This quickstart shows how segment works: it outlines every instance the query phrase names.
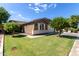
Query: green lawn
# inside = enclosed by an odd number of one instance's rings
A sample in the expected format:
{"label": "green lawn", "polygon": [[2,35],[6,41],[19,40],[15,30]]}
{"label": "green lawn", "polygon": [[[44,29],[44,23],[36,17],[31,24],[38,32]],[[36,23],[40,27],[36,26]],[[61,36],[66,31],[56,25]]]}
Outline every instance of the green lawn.
{"label": "green lawn", "polygon": [[[72,46],[74,42],[73,38],[65,38],[61,37],[63,38],[57,37],[56,35],[42,36],[44,37],[34,38],[33,39],[26,37],[16,37],[14,38],[10,36],[12,35],[6,35],[5,38],[4,53],[4,55],[9,56],[15,56],[13,55],[20,56],[61,56],[68,55]],[[16,47],[16,49],[12,50],[13,47]]]}

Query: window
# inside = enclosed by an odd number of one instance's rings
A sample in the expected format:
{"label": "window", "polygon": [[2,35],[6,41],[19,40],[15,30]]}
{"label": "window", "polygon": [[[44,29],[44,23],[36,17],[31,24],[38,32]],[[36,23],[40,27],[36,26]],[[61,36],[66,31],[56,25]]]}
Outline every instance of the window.
{"label": "window", "polygon": [[40,30],[44,30],[44,24],[40,24]]}
{"label": "window", "polygon": [[34,26],[34,30],[38,30],[38,23],[35,23]]}
{"label": "window", "polygon": [[45,30],[48,30],[48,26],[49,25],[45,24]]}

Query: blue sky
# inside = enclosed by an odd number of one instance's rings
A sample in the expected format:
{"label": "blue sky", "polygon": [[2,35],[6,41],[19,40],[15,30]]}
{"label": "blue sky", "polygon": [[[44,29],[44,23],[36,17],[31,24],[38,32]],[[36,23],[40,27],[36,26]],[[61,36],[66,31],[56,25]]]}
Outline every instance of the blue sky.
{"label": "blue sky", "polygon": [[15,20],[26,21],[30,21],[37,18],[43,18],[44,17],[51,18],[63,16],[64,17],[70,17],[72,15],[79,15],[79,4],[77,3],[5,3],[7,4],[3,3],[0,3],[0,6],[4,7],[11,15],[9,19],[10,20]]}

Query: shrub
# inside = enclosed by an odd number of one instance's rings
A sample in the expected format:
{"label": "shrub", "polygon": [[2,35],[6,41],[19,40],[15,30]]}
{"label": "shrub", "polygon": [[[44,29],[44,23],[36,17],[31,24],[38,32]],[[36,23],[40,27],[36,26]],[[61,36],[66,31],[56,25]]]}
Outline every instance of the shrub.
{"label": "shrub", "polygon": [[68,28],[63,29],[67,32],[68,32]]}
{"label": "shrub", "polygon": [[19,27],[18,27],[16,23],[12,22],[8,22],[4,24],[4,29],[6,33],[10,33],[13,34],[13,32],[17,31]]}
{"label": "shrub", "polygon": [[77,33],[78,29],[76,28],[71,28],[71,32]]}
{"label": "shrub", "polygon": [[79,31],[79,28],[76,29]]}

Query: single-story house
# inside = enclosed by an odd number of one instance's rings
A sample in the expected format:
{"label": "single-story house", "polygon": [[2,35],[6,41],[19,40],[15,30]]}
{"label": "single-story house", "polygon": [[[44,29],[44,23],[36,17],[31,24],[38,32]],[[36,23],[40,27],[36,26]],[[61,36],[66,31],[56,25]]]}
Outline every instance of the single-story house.
{"label": "single-story house", "polygon": [[50,33],[54,31],[54,29],[49,26],[50,24],[50,19],[44,18],[39,18],[41,19],[36,19],[32,21],[28,22],[22,25],[24,25],[24,32],[28,35],[43,34],[44,33]]}
{"label": "single-story house", "polygon": [[54,29],[50,27],[50,24],[51,20],[47,18],[41,18],[37,19],[33,19],[35,20],[29,22],[19,21],[13,20],[9,20],[9,22],[16,22],[20,27],[20,32],[27,34],[25,35],[30,35],[41,34],[50,33],[54,32]]}

